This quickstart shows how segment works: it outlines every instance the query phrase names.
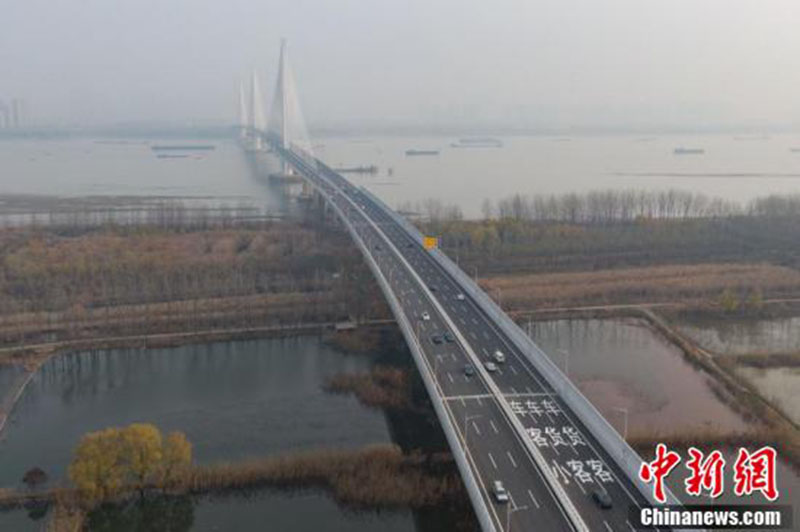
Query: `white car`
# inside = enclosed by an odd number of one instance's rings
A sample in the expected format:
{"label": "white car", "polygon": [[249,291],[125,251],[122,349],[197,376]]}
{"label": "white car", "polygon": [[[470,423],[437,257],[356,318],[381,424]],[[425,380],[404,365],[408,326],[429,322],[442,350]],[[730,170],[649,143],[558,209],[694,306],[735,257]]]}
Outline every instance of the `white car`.
{"label": "white car", "polygon": [[493,358],[496,363],[500,364],[504,363],[506,359],[504,354],[500,350],[496,350],[493,355]]}
{"label": "white car", "polygon": [[485,361],[484,364],[485,369],[490,373],[495,373],[498,369],[497,365],[494,362],[490,361]]}
{"label": "white car", "polygon": [[504,487],[501,481],[497,480],[493,482],[492,492],[497,503],[505,503],[509,502],[509,496],[507,491]]}
{"label": "white car", "polygon": [[430,316],[428,312],[423,312],[421,316],[423,320],[427,321],[430,320]]}
{"label": "white car", "polygon": [[465,299],[465,297],[463,293],[459,293],[456,295],[456,299],[460,301],[464,301]]}

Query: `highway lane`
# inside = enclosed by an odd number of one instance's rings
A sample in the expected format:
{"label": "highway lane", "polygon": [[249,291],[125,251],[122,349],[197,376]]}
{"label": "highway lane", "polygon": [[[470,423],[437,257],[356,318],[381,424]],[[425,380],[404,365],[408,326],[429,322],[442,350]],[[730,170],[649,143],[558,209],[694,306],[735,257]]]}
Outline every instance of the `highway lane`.
{"label": "highway lane", "polygon": [[[434,374],[440,396],[444,398],[451,425],[455,428],[497,530],[574,530],[561,505],[551,491],[540,470],[527,455],[519,433],[511,426],[503,414],[495,396],[491,394],[477,375],[468,377],[464,374],[464,368],[470,361],[455,342],[434,343],[430,336],[445,329],[444,321],[411,272],[399,265],[386,248],[385,236],[364,220],[364,211],[355,208],[331,188],[323,188],[348,218],[378,264],[382,273],[400,298],[408,321],[417,324],[421,346],[430,372]],[[491,487],[494,480],[502,480],[509,489],[512,500],[509,504],[498,503],[492,495]],[[422,319],[423,313],[428,313],[429,320]],[[325,182],[317,185],[325,187]]]}
{"label": "highway lane", "polygon": [[[488,358],[498,349],[507,356],[507,363],[500,365],[493,377],[532,438],[549,462],[587,524],[593,530],[630,530],[632,526],[628,519],[628,506],[645,504],[644,498],[617,467],[607,454],[563,404],[525,356],[519,351],[467,295],[463,301],[458,300],[459,287],[418,244],[405,250],[416,256],[415,264],[428,285],[436,288],[434,294],[469,332],[467,336],[473,349]],[[400,241],[409,237],[377,206],[368,208],[369,214],[380,218],[390,234]],[[610,494],[615,506],[610,509],[599,509],[591,496],[593,490],[600,490]]]}
{"label": "highway lane", "polygon": [[[417,243],[377,205],[339,176],[325,175],[349,197],[344,197],[322,180],[318,182],[354,224],[401,301],[409,321],[415,324],[429,367],[448,406],[448,412],[470,457],[471,463],[483,485],[484,495],[494,512],[498,529],[505,530],[504,510],[515,508],[510,520],[513,529],[569,529],[559,504],[520,440],[520,436],[503,413],[497,401],[506,401],[527,430],[528,435],[545,457],[591,530],[629,530],[628,504],[643,504],[643,499],[627,481],[584,428],[564,407],[527,358],[513,346],[469,297],[458,299],[459,287]],[[503,398],[494,397],[479,374],[468,378],[463,368],[472,362],[460,341],[432,343],[432,335],[447,331],[446,321],[433,303],[432,298],[442,307],[472,351],[485,359],[500,348],[508,359],[491,377],[502,392]],[[497,505],[486,489],[496,478],[504,481],[514,501],[509,506]],[[612,509],[602,510],[591,500],[591,492],[596,489],[609,493],[615,503]],[[401,264],[398,254],[413,267],[418,279]],[[431,317],[427,320],[421,319],[425,312]]]}
{"label": "highway lane", "polygon": [[[387,276],[394,292],[400,296],[407,318],[416,325],[417,334],[431,370],[435,377],[441,396],[445,398],[449,415],[477,475],[488,506],[493,512],[498,530],[506,530],[506,521],[510,521],[512,530],[528,530],[536,528],[546,530],[573,530],[535,464],[528,457],[517,433],[509,424],[502,413],[496,399],[477,375],[467,376],[464,370],[471,363],[459,345],[441,338],[441,343],[435,343],[433,337],[444,333],[447,328],[442,317],[426,296],[423,288],[416,283],[407,269],[399,267],[387,248],[376,249],[383,241],[365,224],[358,224],[360,235],[370,247],[374,257]],[[509,504],[498,504],[491,495],[491,485],[496,480],[502,480],[515,500]],[[529,504],[518,502],[522,496],[531,500]],[[508,515],[515,508],[519,510]]]}

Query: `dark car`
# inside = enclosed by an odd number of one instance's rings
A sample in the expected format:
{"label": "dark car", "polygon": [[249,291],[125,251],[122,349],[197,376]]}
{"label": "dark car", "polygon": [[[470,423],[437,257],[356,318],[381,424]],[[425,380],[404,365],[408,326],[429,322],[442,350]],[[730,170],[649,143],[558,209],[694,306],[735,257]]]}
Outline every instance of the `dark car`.
{"label": "dark car", "polygon": [[443,335],[445,341],[449,343],[453,343],[455,340],[454,336],[448,331],[446,331]]}
{"label": "dark car", "polygon": [[429,285],[429,289],[431,292],[435,292],[437,291],[437,287],[434,285]]}
{"label": "dark car", "polygon": [[443,340],[443,339],[442,335],[438,334],[433,334],[431,337],[431,341],[435,344],[442,344]]}
{"label": "dark car", "polygon": [[594,490],[591,495],[592,499],[600,508],[605,509],[610,509],[613,505],[612,500],[609,494],[605,491],[598,490]]}
{"label": "dark car", "polygon": [[464,368],[464,374],[466,377],[470,377],[474,375],[475,373],[475,368],[471,364],[467,364]]}

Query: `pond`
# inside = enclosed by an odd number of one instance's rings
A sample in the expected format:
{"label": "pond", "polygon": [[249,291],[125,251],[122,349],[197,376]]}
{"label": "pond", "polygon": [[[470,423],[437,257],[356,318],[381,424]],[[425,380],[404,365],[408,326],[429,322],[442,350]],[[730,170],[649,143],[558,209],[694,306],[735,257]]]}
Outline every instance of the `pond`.
{"label": "pond", "polygon": [[630,435],[666,434],[701,429],[712,429],[722,431],[738,431],[748,428],[747,422],[719,397],[714,379],[685,360],[680,350],[648,328],[643,321],[632,319],[606,319],[574,320],[564,319],[548,321],[531,322],[529,331],[532,337],[562,370],[569,375],[587,397],[620,433],[624,432],[626,416]]}
{"label": "pond", "polygon": [[[324,447],[352,448],[392,440],[382,411],[365,408],[352,397],[327,395],[320,388],[327,378],[337,373],[367,370],[372,362],[369,357],[345,355],[325,345],[319,336],[291,338],[227,342],[162,349],[119,349],[76,353],[50,359],[34,377],[16,407],[0,444],[0,486],[18,485],[24,472],[35,465],[44,469],[51,478],[63,478],[73,449],[83,434],[90,431],[137,422],[152,422],[164,431],[183,430],[193,444],[195,462],[205,463]],[[276,529],[311,530],[415,530],[411,512],[360,515],[344,511],[322,494],[311,493],[300,498],[264,492],[254,499],[202,499],[191,502],[192,525],[185,530],[215,530],[252,529],[244,523],[284,522],[288,508],[294,508],[291,528]],[[39,524],[24,517],[23,511],[0,514],[0,530],[36,530]]]}
{"label": "pond", "polygon": [[800,368],[792,367],[761,368],[741,367],[737,371],[746,379],[755,385],[760,394],[772,402],[786,414],[795,424],[800,424]]}
{"label": "pond", "polygon": [[750,319],[728,319],[724,320],[706,319],[693,319],[691,323],[683,322],[678,324],[679,330],[706,349],[722,354],[732,355],[778,353],[793,353],[800,352],[800,316],[764,320]]}

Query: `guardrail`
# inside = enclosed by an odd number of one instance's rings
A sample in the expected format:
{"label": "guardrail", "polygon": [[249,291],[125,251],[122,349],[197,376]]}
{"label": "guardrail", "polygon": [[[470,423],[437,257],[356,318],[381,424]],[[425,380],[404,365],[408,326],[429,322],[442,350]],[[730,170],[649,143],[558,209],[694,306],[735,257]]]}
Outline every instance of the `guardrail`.
{"label": "guardrail", "polygon": [[[638,474],[642,459],[552,361],[535,343],[473,280],[438,248],[430,252],[439,265],[458,282],[465,294],[469,295],[530,361],[564,402],[590,432],[648,502],[654,505],[661,504],[654,498],[651,487],[639,480]],[[411,236],[421,243],[423,236],[418,229],[369,191],[362,188],[363,192],[378,205]],[[667,504],[679,505],[682,503],[667,489]]]}

